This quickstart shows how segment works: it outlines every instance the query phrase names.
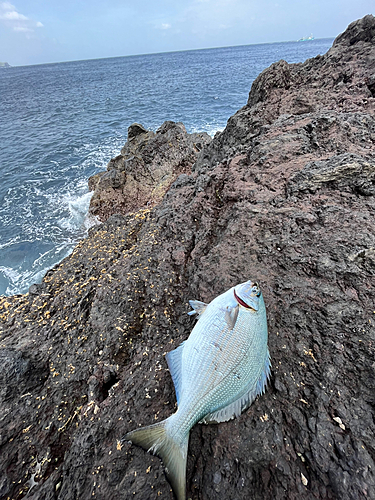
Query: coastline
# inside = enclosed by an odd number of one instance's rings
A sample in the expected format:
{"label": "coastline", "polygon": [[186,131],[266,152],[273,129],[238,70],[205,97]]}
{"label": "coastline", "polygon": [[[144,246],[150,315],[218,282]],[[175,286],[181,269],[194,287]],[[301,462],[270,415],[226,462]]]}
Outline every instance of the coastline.
{"label": "coastline", "polygon": [[[29,294],[0,298],[1,400],[5,405],[0,444],[0,496],[15,498],[65,498],[125,498],[134,491],[138,498],[173,498],[159,459],[118,440],[137,423],[144,425],[167,418],[174,410],[175,395],[164,354],[186,339],[193,325],[188,313],[188,299],[208,300],[236,283],[253,277],[261,282],[267,306],[273,374],[269,389],[239,419],[216,426],[196,426],[191,433],[187,480],[188,498],[216,498],[218,494],[247,499],[250,493],[261,499],[287,498],[360,498],[364,490],[369,498],[375,498],[373,398],[375,231],[373,221],[375,206],[375,80],[375,18],[368,16],[352,24],[337,38],[328,53],[299,64],[275,63],[261,73],[252,85],[247,105],[229,119],[226,129],[196,150],[194,161],[180,160],[181,170],[171,161],[164,192],[145,204],[148,193],[129,212],[127,184],[139,169],[127,170],[125,149],[92,184],[103,223],[93,228],[69,256],[47,273],[42,283],[31,287]],[[161,143],[156,134],[148,136],[149,151],[139,142],[143,168],[152,173],[146,184],[171,150],[180,150],[180,133]],[[109,194],[104,205],[98,190],[101,179]],[[124,198],[112,213],[109,201]]]}

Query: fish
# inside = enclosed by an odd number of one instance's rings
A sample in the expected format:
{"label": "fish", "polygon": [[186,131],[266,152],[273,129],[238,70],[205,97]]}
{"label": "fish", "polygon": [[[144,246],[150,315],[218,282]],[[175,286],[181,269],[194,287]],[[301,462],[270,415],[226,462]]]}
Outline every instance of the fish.
{"label": "fish", "polygon": [[249,407],[257,396],[263,394],[270,376],[271,364],[268,346],[268,334],[265,302],[258,283],[250,280],[235,286],[213,299],[209,304],[196,300],[189,301],[193,310],[187,314],[198,316],[198,320],[186,341],[165,356],[174,385],[177,402],[177,411],[162,422],[134,430],[126,434],[122,441],[129,441],[160,457],[164,464],[167,478],[171,485],[177,500],[186,500],[186,469],[189,435],[191,429],[197,423],[218,423],[228,421],[238,416]]}

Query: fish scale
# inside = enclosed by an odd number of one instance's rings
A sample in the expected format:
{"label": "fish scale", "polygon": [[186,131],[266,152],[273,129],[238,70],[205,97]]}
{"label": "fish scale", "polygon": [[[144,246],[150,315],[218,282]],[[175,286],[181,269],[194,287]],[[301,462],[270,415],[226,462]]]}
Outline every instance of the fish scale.
{"label": "fish scale", "polygon": [[[256,351],[252,349],[254,343],[259,343],[260,336],[256,335],[249,338],[246,327],[240,313],[238,320],[239,325],[236,337],[234,339],[229,329],[226,325],[223,327],[224,320],[219,325],[218,334],[210,335],[209,339],[213,337],[213,342],[203,338],[203,346],[201,349],[201,355],[193,358],[187,344],[184,348],[183,359],[183,364],[186,357],[186,364],[182,365],[186,373],[184,380],[187,380],[186,387],[182,389],[184,394],[189,397],[191,391],[196,392],[203,383],[208,391],[212,384],[212,389],[229,373],[234,371],[233,359],[238,359],[238,365],[245,359],[246,353],[250,363],[240,365],[245,372],[241,374],[241,381],[236,384],[234,379],[231,385],[224,387],[226,396],[233,390],[239,390],[245,381],[249,380],[252,371],[258,372],[263,368],[264,362],[260,362],[258,366],[255,363],[255,357]],[[214,342],[221,345],[221,351],[215,353],[212,359],[207,358],[210,349],[210,345]],[[202,375],[201,381],[197,383],[193,378],[194,374],[199,370]],[[215,406],[223,403],[219,400],[211,401],[211,411],[215,410]],[[214,362],[220,367],[220,372],[212,370]],[[211,371],[211,375],[209,379],[211,384],[203,377]],[[209,323],[213,315],[212,314],[206,318],[206,323]],[[265,346],[261,359],[265,357],[267,350]],[[243,352],[242,345],[247,345],[247,351]],[[230,359],[232,363],[226,363],[226,359]],[[229,342],[234,346],[230,350]],[[194,336],[194,329],[191,335]],[[206,325],[202,325],[201,330]],[[217,375],[214,379],[212,375]]]}
{"label": "fish scale", "polygon": [[[220,372],[213,370],[206,381],[205,395],[198,394],[197,397],[201,398],[209,394],[209,398],[205,407],[204,414],[198,417],[203,416],[228,403],[228,399],[233,395],[237,396],[240,391],[248,386],[247,382],[254,371],[254,365],[249,368],[250,362],[245,363],[245,357],[251,358],[248,353],[243,353],[238,349],[227,349],[226,345],[220,357],[216,355],[216,361],[220,368]],[[186,393],[191,394],[195,390],[194,385],[190,383],[188,388],[186,389]],[[237,360],[236,365],[225,363],[226,359]],[[209,373],[212,368],[212,362],[206,363],[207,367],[206,373]],[[242,338],[238,336],[237,341],[242,344],[247,340]],[[199,387],[196,390],[198,391]]]}
{"label": "fish scale", "polygon": [[189,301],[194,310],[189,314],[197,313],[199,318],[188,339],[176,349],[167,354],[167,361],[175,387],[178,406],[177,412],[162,422],[130,432],[123,438],[161,456],[166,467],[166,473],[178,500],[185,500],[185,483],[188,440],[191,428],[198,422],[204,423],[223,422],[240,415],[242,411],[250,405],[257,395],[263,393],[270,373],[270,359],[267,344],[268,335],[267,330],[266,311],[262,295],[257,284],[248,281],[232,288],[207,304],[197,301]]}

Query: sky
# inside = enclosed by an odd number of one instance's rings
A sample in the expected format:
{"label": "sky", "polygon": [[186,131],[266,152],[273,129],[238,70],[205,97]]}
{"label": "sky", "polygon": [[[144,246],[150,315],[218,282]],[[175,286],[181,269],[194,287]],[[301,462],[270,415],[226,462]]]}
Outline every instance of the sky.
{"label": "sky", "polygon": [[336,37],[353,21],[367,14],[375,14],[375,0],[160,0],[42,0],[24,0],[0,1],[0,62],[7,62],[12,66],[79,60],[171,51],[296,40],[311,33],[316,38]]}

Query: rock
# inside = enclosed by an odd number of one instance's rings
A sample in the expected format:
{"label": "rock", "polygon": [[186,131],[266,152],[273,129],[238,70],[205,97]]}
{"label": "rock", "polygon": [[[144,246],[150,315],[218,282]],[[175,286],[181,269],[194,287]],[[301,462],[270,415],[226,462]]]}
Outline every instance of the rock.
{"label": "rock", "polygon": [[37,388],[43,384],[47,377],[48,367],[43,362],[39,367],[36,361],[33,362],[23,350],[9,349],[4,348],[0,350],[0,398],[5,401],[21,395],[20,389],[23,388],[24,391],[29,391]]}
{"label": "rock", "polygon": [[141,124],[135,123],[128,127],[128,139],[129,141],[133,139],[133,138],[142,134],[146,134],[147,133],[147,129],[144,128]]}
{"label": "rock", "polygon": [[[262,73],[254,83],[249,104],[229,119],[227,128],[202,149],[194,166],[176,176],[160,201],[134,212],[110,215],[103,224],[95,226],[69,257],[47,273],[42,288],[26,295],[0,298],[0,330],[1,364],[0,491],[3,498],[104,498],[174,499],[159,459],[139,448],[119,441],[131,429],[163,420],[175,410],[175,394],[164,354],[186,339],[195,323],[188,313],[188,298],[208,301],[235,284],[250,278],[260,281],[268,310],[269,342],[273,369],[271,382],[265,394],[236,420],[217,425],[195,426],[191,432],[187,468],[187,499],[216,499],[219,495],[234,499],[375,499],[375,362],[375,262],[374,131],[375,101],[368,84],[375,72],[374,17],[368,16],[349,27],[327,54],[294,66],[281,62]],[[115,190],[119,172],[135,180],[138,171],[127,162],[131,154],[141,149],[142,169],[166,155],[168,135],[184,134],[182,126],[165,124],[160,131],[137,134],[111,163],[105,188]]]}
{"label": "rock", "polygon": [[344,32],[336,38],[333,44],[334,47],[339,46],[351,46],[359,42],[372,43],[374,39],[375,35],[375,28],[373,19],[373,15],[367,15],[361,19],[357,21],[352,22]]}
{"label": "rock", "polygon": [[181,173],[191,173],[191,167],[195,161],[200,150],[212,140],[206,133],[187,134],[184,124],[167,121],[156,132],[148,131],[140,124],[132,124],[128,130],[128,141],[122,149],[121,154],[110,160],[107,167],[107,172],[100,172],[89,179],[89,188],[94,191],[90,206],[90,212],[105,221],[110,215],[117,213],[125,214],[139,209],[146,206],[153,206],[160,201],[169,187]]}
{"label": "rock", "polygon": [[29,288],[29,294],[32,295],[38,295],[44,292],[46,288],[45,284],[43,283],[39,283],[41,284],[32,284]]}
{"label": "rock", "polygon": [[[365,40],[373,39],[374,18],[370,15],[350,25],[347,30],[336,39],[331,49],[323,56],[318,56],[303,63],[289,64],[282,60],[273,64],[256,78],[250,91],[247,105],[230,118],[225,130],[215,136],[209,147],[203,150],[193,168],[200,172],[236,154],[248,153],[256,149],[255,155],[259,156],[259,137],[262,137],[262,147],[267,136],[283,145],[280,160],[289,152],[285,150],[294,146],[302,153],[310,151],[314,156],[337,150],[341,153],[352,153],[352,142],[360,143],[364,150],[372,148],[375,137],[374,121],[371,115],[374,94],[375,62],[371,43]],[[281,125],[290,133],[282,133]],[[271,154],[278,154],[274,147]],[[353,45],[352,40],[358,41]]]}
{"label": "rock", "polygon": [[288,186],[288,193],[291,195],[301,191],[308,191],[314,193],[325,186],[344,192],[348,192],[357,193],[361,195],[370,196],[375,195],[375,165],[374,158],[368,158],[352,154],[341,154],[325,160],[315,161],[307,163],[304,168],[291,177]]}

